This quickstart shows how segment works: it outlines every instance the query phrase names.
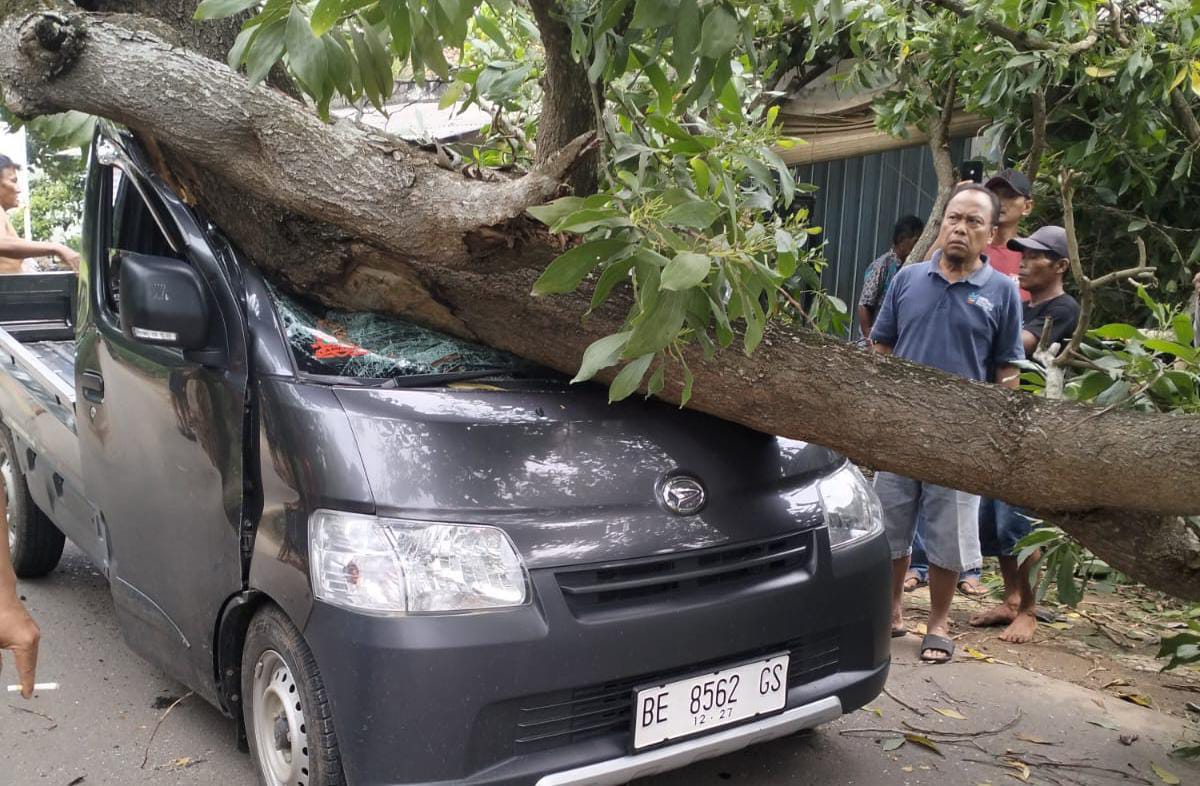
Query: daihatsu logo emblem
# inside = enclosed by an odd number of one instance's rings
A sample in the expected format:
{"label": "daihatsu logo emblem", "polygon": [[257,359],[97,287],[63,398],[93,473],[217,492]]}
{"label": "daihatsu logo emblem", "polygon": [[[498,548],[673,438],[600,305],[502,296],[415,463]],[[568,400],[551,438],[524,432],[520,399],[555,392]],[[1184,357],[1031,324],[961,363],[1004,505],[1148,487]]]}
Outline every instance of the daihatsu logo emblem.
{"label": "daihatsu logo emblem", "polygon": [[662,484],[659,490],[660,498],[668,510],[679,515],[693,515],[702,509],[706,502],[706,491],[698,479],[688,476],[676,476],[668,479]]}

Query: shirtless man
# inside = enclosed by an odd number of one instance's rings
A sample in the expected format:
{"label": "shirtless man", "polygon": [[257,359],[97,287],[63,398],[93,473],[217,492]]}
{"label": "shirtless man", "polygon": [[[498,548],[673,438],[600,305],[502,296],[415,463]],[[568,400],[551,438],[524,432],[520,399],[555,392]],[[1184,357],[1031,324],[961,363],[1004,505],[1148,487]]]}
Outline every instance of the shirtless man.
{"label": "shirtless man", "polygon": [[6,156],[0,155],[0,221],[0,274],[21,274],[24,258],[31,257],[56,256],[74,271],[78,271],[80,258],[79,254],[67,246],[59,243],[30,241],[22,239],[11,224],[6,212],[19,206],[20,190],[18,176],[18,165]]}

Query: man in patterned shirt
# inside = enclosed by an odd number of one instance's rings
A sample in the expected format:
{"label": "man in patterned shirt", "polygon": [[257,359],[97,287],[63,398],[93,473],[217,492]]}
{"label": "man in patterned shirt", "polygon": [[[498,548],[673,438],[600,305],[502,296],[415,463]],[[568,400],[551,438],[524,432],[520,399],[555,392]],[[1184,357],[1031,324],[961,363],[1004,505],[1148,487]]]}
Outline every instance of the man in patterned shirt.
{"label": "man in patterned shirt", "polygon": [[871,329],[893,277],[906,260],[924,229],[924,224],[918,217],[910,215],[902,218],[898,221],[893,230],[892,247],[868,266],[864,278],[864,283],[857,311],[863,338],[869,337]]}

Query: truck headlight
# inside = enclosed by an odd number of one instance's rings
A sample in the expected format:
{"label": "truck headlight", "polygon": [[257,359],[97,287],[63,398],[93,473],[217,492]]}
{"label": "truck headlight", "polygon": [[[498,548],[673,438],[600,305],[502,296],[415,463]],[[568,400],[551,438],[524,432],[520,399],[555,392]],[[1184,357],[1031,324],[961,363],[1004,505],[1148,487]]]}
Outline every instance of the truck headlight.
{"label": "truck headlight", "polygon": [[882,530],[882,509],[874,490],[854,465],[848,462],[842,468],[818,482],[817,486],[833,548],[843,547],[874,534]]}
{"label": "truck headlight", "polygon": [[524,564],[504,531],[488,526],[409,521],[318,509],[310,518],[310,566],[314,595],[321,600],[364,613],[387,616],[484,610],[524,605],[530,598]]}

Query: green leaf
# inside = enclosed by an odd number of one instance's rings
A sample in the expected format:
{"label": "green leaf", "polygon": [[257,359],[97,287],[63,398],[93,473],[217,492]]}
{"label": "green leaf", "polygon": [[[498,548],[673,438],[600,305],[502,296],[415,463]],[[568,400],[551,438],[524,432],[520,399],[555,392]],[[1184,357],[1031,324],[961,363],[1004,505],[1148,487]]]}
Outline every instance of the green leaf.
{"label": "green leaf", "polygon": [[635,262],[635,256],[608,265],[601,274],[595,287],[589,307],[589,311],[594,310],[605,301],[615,286],[629,279],[629,273]]}
{"label": "green leaf", "polygon": [[720,206],[710,202],[698,201],[690,201],[674,206],[662,216],[662,222],[670,225],[704,229],[710,226],[721,212]]}
{"label": "green leaf", "polygon": [[390,49],[398,59],[403,60],[408,56],[412,45],[412,23],[409,9],[406,0],[393,0],[387,7],[387,22],[391,34]]}
{"label": "green leaf", "polygon": [[581,234],[588,232],[598,227],[618,228],[631,225],[629,218],[621,211],[610,208],[586,208],[570,214],[560,220],[550,228],[555,232],[570,232]]}
{"label": "green leaf", "polygon": [[682,388],[680,406],[682,407],[686,405],[690,399],[692,395],[694,380],[693,374],[685,363],[682,370],[684,377],[684,383]]}
{"label": "green leaf", "polygon": [[664,114],[670,113],[673,103],[673,92],[670,83],[662,69],[654,63],[648,63],[644,69],[659,98],[659,111]]}
{"label": "green leaf", "polygon": [[568,215],[584,208],[586,200],[582,197],[572,196],[566,196],[545,204],[527,208],[526,212],[547,226],[552,226]]}
{"label": "green leaf", "polygon": [[509,49],[508,43],[502,31],[496,23],[488,15],[481,13],[477,13],[474,18],[475,23],[479,28],[487,37],[507,50]]}
{"label": "green leaf", "polygon": [[901,736],[895,736],[893,737],[888,737],[881,740],[881,747],[883,751],[888,752],[895,751],[904,745],[906,741],[905,737]]}
{"label": "green leaf", "polygon": [[1197,353],[1192,347],[1175,342],[1158,339],[1149,339],[1142,342],[1142,346],[1155,352],[1173,355],[1190,363],[1195,362]]}
{"label": "green leaf", "polygon": [[648,29],[654,29],[666,26],[672,23],[678,0],[637,0],[630,26],[633,30]]}
{"label": "green leaf", "polygon": [[686,313],[687,298],[685,293],[665,290],[657,299],[636,325],[623,354],[628,357],[636,357],[646,353],[654,353],[663,348],[678,335],[683,326]]}
{"label": "green leaf", "polygon": [[197,20],[207,20],[218,19],[234,15],[246,10],[258,4],[259,0],[203,0],[196,9],[193,18]]}
{"label": "green leaf", "polygon": [[249,46],[246,56],[246,69],[247,77],[252,84],[257,84],[265,78],[284,51],[287,25],[286,20],[280,19],[255,29],[259,31]]}
{"label": "green leaf", "polygon": [[1193,322],[1191,317],[1186,314],[1177,314],[1172,319],[1172,329],[1176,337],[1177,341],[1181,344],[1190,346],[1195,342],[1195,336]]}
{"label": "green leaf", "polygon": [[648,396],[654,396],[660,393],[665,386],[665,366],[660,364],[651,377],[647,385],[647,392]]}
{"label": "green leaf", "polygon": [[256,26],[242,30],[236,38],[227,56],[227,65],[234,70],[239,70],[245,59],[246,53],[251,42],[259,30]]}
{"label": "green leaf", "polygon": [[613,403],[624,399],[636,391],[654,357],[653,352],[642,356],[628,363],[614,379],[609,389],[609,402]]}
{"label": "green leaf", "polygon": [[312,13],[311,26],[313,34],[320,37],[330,30],[338,21],[342,12],[343,0],[320,0]]}
{"label": "green leaf", "polygon": [[697,286],[707,278],[711,267],[711,260],[707,255],[689,252],[680,252],[671,260],[663,271],[659,288],[667,290],[685,290]]}
{"label": "green leaf", "polygon": [[719,6],[712,9],[707,15],[702,23],[699,52],[702,56],[717,59],[724,58],[733,48],[737,40],[738,26],[736,18],[728,10]]}
{"label": "green leaf", "polygon": [[624,238],[609,238],[585,243],[569,250],[555,259],[534,283],[532,293],[535,296],[570,292],[577,288],[580,282],[599,264],[612,258],[630,247],[629,241]]}
{"label": "green leaf", "polygon": [[623,349],[633,331],[626,331],[595,340],[584,352],[580,368],[575,377],[571,380],[572,384],[589,380],[599,371],[617,363]]}
{"label": "green leaf", "polygon": [[674,22],[673,43],[671,50],[671,63],[677,74],[679,83],[686,83],[697,58],[696,54],[700,39],[700,16],[697,0],[681,0]]}
{"label": "green leaf", "polygon": [[1131,340],[1139,337],[1141,334],[1134,326],[1122,323],[1110,323],[1091,330],[1091,334],[1102,339],[1108,339]]}
{"label": "green leaf", "polygon": [[593,38],[613,28],[621,19],[630,0],[609,0],[607,7],[604,11],[600,22],[593,32]]}
{"label": "green leaf", "polygon": [[1072,398],[1077,401],[1088,401],[1094,398],[1113,384],[1113,380],[1107,373],[1100,371],[1089,371],[1071,383]]}
{"label": "green leaf", "polygon": [[293,6],[287,22],[286,41],[288,60],[291,69],[313,95],[320,95],[322,86],[326,80],[328,67],[324,44],[313,33],[313,29],[298,6]]}

